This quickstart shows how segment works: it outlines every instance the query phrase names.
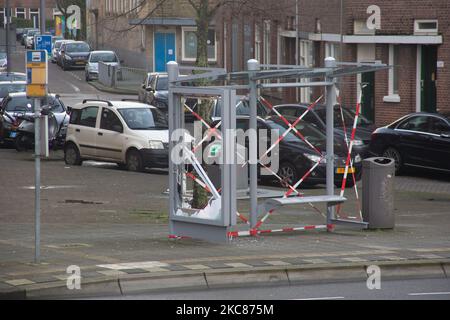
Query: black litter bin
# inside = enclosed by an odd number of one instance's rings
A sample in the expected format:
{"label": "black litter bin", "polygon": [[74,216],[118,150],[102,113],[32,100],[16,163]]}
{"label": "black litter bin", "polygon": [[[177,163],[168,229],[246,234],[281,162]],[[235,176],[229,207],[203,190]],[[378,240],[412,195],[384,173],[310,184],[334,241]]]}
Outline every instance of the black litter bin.
{"label": "black litter bin", "polygon": [[363,189],[362,200],[363,200],[362,211],[363,217],[365,222],[369,223],[369,229],[393,229],[395,226],[394,199],[394,190],[395,162],[393,159],[385,158],[370,158],[363,161],[362,181],[363,185]]}

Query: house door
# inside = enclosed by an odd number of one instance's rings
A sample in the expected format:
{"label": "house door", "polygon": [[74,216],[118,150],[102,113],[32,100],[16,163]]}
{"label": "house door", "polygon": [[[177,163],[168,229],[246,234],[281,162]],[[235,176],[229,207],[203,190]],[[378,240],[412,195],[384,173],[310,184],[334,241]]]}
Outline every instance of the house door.
{"label": "house door", "polygon": [[361,74],[362,92],[362,97],[361,101],[362,115],[368,119],[374,122],[375,120],[375,72],[369,72]]}
{"label": "house door", "polygon": [[172,61],[176,61],[175,48],[175,33],[155,33],[154,42],[155,50],[154,48],[155,60],[155,72],[166,72],[166,66],[167,62]]}
{"label": "house door", "polygon": [[437,64],[437,46],[422,46],[422,59],[421,66],[422,64],[421,89],[421,111],[426,112],[434,113],[437,111],[436,100],[436,86]]}

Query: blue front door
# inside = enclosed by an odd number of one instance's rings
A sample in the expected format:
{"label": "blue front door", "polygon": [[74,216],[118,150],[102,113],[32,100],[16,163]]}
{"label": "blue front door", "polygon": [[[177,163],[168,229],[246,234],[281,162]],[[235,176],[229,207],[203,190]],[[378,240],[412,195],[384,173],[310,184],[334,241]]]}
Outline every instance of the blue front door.
{"label": "blue front door", "polygon": [[155,72],[166,72],[166,63],[170,61],[176,61],[175,48],[175,33],[155,33],[155,40],[154,42],[155,46],[154,50],[155,54]]}

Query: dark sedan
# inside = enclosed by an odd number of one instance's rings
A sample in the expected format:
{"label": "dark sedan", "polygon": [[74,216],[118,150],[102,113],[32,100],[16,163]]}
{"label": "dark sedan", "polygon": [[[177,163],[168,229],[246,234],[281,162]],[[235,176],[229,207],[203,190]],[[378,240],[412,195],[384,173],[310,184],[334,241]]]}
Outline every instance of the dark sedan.
{"label": "dark sedan", "polygon": [[[288,184],[293,185],[299,181],[319,160],[321,162],[304,183],[308,185],[326,184],[326,159],[321,157],[326,155],[326,138],[325,134],[313,126],[305,122],[301,122],[295,127],[312,145],[322,153],[321,155],[315,150],[309,146],[292,131],[288,133],[285,137],[279,144],[278,156],[279,162],[278,175]],[[343,141],[337,138],[334,145],[335,157],[335,186],[341,187],[347,156],[346,148]],[[288,130],[288,126],[277,117],[270,117],[264,120],[258,117],[258,130],[265,129],[268,133],[271,130],[277,130],[280,137]],[[358,154],[353,154],[352,158],[353,162],[353,168],[350,168],[349,172],[354,171],[357,182],[361,179],[362,159]],[[249,116],[238,116],[236,128],[246,131],[249,127]],[[347,179],[347,187],[352,187],[354,184],[352,179]],[[294,122],[295,118],[287,120]]]}
{"label": "dark sedan", "polygon": [[[373,123],[361,115],[359,115],[358,124],[354,142],[353,149],[356,153],[360,154],[364,159],[370,156],[369,147],[371,135],[376,128]],[[355,116],[355,112],[349,108],[343,107],[342,110],[343,119],[341,115],[341,110],[337,104],[334,108],[334,120],[335,134],[344,140],[346,133],[348,140],[350,138]],[[316,105],[304,118],[305,121],[314,125],[322,131],[326,131],[326,105]],[[308,109],[309,105],[303,104],[297,105],[294,104],[290,105],[281,105],[273,107],[284,116],[291,116],[297,118],[299,117]],[[344,118],[345,127],[344,131],[343,121]]]}
{"label": "dark sedan", "polygon": [[403,117],[392,124],[378,129],[373,133],[370,148],[372,153],[377,156],[382,156],[394,159],[396,162],[396,172],[400,173],[404,167],[415,167],[432,169],[450,172],[450,114],[439,115],[441,114],[416,113]]}

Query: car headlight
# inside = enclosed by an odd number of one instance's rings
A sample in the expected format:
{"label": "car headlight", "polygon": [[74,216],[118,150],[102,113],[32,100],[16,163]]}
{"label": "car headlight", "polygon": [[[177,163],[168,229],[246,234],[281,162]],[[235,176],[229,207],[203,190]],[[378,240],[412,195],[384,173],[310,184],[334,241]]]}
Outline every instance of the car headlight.
{"label": "car headlight", "polygon": [[149,140],[149,148],[152,149],[164,149],[164,145],[163,145],[162,141],[153,140]]}
{"label": "car headlight", "polygon": [[67,55],[64,56],[65,59],[71,61],[69,60],[73,60],[71,59],[73,58]]}
{"label": "car headlight", "polygon": [[355,156],[354,161],[356,163],[360,163],[362,160],[361,156],[359,154]]}
{"label": "car headlight", "polygon": [[363,146],[364,144],[365,143],[361,140],[354,140],[353,142],[353,146]]}
{"label": "car headlight", "polygon": [[304,153],[304,156],[311,161],[315,163],[318,163],[320,160],[320,163],[326,163],[326,159],[321,157],[322,156],[320,156],[313,154]]}

